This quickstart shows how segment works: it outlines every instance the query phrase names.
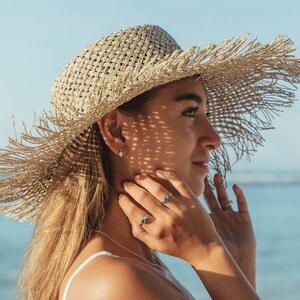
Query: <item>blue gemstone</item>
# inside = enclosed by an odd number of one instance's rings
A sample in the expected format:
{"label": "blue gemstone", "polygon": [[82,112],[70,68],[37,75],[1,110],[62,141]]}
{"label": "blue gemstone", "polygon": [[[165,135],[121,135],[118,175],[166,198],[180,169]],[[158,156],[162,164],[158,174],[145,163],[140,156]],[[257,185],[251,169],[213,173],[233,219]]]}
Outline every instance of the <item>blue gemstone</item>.
{"label": "blue gemstone", "polygon": [[145,216],[143,216],[141,220],[141,224],[145,224],[147,219],[150,217],[147,215]]}

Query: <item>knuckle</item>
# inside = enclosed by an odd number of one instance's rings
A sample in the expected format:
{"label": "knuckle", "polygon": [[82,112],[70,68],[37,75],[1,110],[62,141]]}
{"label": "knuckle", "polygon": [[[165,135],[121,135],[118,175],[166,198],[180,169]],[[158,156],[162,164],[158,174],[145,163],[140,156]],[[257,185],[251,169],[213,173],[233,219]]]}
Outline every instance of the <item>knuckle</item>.
{"label": "knuckle", "polygon": [[177,212],[176,217],[174,217],[174,223],[178,224],[180,222],[186,218],[186,213],[183,211],[181,210]]}
{"label": "knuckle", "polygon": [[178,213],[174,214],[176,213],[169,215],[168,219],[167,217],[166,220],[166,225],[167,227],[172,229],[178,223],[179,219],[181,219],[180,215]]}
{"label": "knuckle", "polygon": [[132,228],[132,233],[134,237],[139,238],[140,234],[140,232],[139,228]]}
{"label": "knuckle", "polygon": [[220,199],[218,200],[224,203],[228,203],[229,200],[228,199],[227,195],[219,195],[218,199]]}
{"label": "knuckle", "polygon": [[178,211],[178,217],[181,219],[183,219],[189,215],[188,213],[188,209],[184,206],[181,206],[179,210]]}
{"label": "knuckle", "polygon": [[140,192],[140,197],[143,199],[148,197],[148,192],[147,192],[144,190]]}
{"label": "knuckle", "polygon": [[155,187],[154,189],[153,187],[153,194],[156,195],[165,194],[163,190],[159,187]]}
{"label": "knuckle", "polygon": [[158,228],[154,234],[157,239],[162,239],[164,238],[166,234],[165,230],[161,227],[159,228]]}
{"label": "knuckle", "polygon": [[175,219],[171,219],[173,220],[170,220],[168,225],[171,231],[176,231],[176,230],[178,226],[178,221],[175,220]]}

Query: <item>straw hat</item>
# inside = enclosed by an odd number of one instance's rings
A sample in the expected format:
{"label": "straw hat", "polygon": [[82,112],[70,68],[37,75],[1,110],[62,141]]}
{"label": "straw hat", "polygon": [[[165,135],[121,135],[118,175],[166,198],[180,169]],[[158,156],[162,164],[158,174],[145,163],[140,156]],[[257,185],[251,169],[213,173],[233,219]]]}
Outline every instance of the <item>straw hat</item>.
{"label": "straw hat", "polygon": [[[94,123],[105,114],[138,95],[154,87],[196,74],[200,75],[207,90],[211,123],[219,133],[223,141],[223,146],[212,154],[212,168],[225,174],[229,167],[244,155],[248,156],[256,151],[258,145],[262,145],[263,139],[261,131],[272,128],[271,123],[274,114],[278,114],[282,108],[291,106],[294,99],[295,86],[300,80],[300,61],[291,54],[295,49],[291,48],[293,44],[289,37],[279,36],[269,43],[261,44],[247,34],[236,39],[228,38],[218,46],[211,44],[204,48],[193,46],[184,51],[168,33],[158,26],[146,25],[130,28],[111,34],[85,48],[63,69],[54,82],[51,93],[51,99],[55,113],[45,112],[34,125],[35,131],[29,131],[25,128],[20,140],[10,139],[10,145],[0,151],[0,213],[20,221],[36,219],[46,194],[55,183],[54,179],[61,164],[73,166],[78,163],[84,174],[86,160],[74,161],[65,153],[79,149],[93,150],[92,144],[84,144],[85,138]],[[233,153],[234,159],[230,162],[228,153]]]}

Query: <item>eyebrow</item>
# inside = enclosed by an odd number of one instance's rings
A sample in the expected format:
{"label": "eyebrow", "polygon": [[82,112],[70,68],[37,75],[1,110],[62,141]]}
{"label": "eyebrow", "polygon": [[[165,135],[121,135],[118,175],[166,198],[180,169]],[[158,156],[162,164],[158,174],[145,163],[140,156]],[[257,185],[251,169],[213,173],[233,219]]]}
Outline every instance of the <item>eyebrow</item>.
{"label": "eyebrow", "polygon": [[175,100],[176,102],[192,100],[196,101],[198,104],[205,103],[204,99],[200,96],[194,93],[190,93],[186,94],[183,94],[176,97]]}

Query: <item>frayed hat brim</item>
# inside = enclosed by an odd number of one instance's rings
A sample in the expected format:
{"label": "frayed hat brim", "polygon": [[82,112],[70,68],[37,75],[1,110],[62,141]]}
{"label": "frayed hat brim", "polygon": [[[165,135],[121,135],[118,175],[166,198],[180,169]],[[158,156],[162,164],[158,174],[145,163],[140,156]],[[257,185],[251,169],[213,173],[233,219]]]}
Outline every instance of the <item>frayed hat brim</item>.
{"label": "frayed hat brim", "polygon": [[[278,114],[286,107],[290,107],[295,99],[296,86],[300,81],[300,60],[293,56],[292,42],[288,37],[280,36],[270,43],[261,44],[251,38],[248,33],[235,40],[230,38],[218,46],[212,44],[205,48],[191,47],[185,51],[177,49],[159,61],[155,56],[145,65],[123,74],[118,74],[118,80],[111,83],[111,88],[106,81],[106,89],[110,91],[109,95],[105,90],[98,90],[84,98],[85,111],[81,111],[65,103],[63,114],[46,112],[38,119],[31,130],[27,130],[25,126],[20,138],[11,138],[7,147],[0,150],[0,212],[8,217],[22,221],[36,219],[42,206],[45,196],[51,187],[58,163],[62,163],[62,154],[70,145],[78,143],[84,139],[84,132],[88,132],[93,124],[108,112],[144,92],[158,86],[194,75],[199,75],[208,92],[208,110],[212,124],[222,137],[223,145],[212,154],[212,168],[225,175],[235,163],[245,156],[249,158],[264,141],[262,134],[264,130],[271,129],[274,116]],[[51,102],[56,103],[54,94]],[[73,117],[67,119],[66,113]],[[77,97],[76,93],[72,97]]]}

